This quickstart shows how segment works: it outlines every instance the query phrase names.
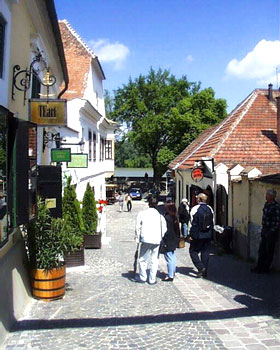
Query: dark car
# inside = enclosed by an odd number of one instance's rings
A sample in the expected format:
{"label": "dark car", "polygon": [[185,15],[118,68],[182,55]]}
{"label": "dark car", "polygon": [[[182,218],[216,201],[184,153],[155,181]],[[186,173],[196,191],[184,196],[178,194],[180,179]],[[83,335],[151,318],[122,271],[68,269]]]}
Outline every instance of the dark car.
{"label": "dark car", "polygon": [[142,192],[140,188],[131,188],[129,192],[132,199],[137,199],[141,200],[142,198]]}

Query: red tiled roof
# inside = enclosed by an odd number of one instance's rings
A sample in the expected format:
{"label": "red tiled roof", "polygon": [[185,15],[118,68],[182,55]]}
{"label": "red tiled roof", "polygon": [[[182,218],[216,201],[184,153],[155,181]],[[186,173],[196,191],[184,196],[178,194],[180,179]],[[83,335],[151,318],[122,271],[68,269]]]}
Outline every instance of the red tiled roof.
{"label": "red tiled roof", "polygon": [[[235,164],[239,164],[245,167],[250,166],[256,167],[264,174],[279,172],[280,166],[280,151],[277,145],[277,119],[276,102],[268,99],[267,94],[267,90],[256,89],[240,104],[219,124],[204,131],[179,155],[169,164],[169,168],[183,170],[192,168],[195,161],[200,160],[204,157],[209,157],[214,158],[215,164],[222,163],[230,167]],[[273,97],[279,96],[279,91],[273,91]]]}
{"label": "red tiled roof", "polygon": [[86,87],[92,59],[96,57],[94,54],[78,35],[71,27],[67,21],[63,20],[64,21],[59,21],[59,25],[64,49],[68,72],[69,78],[69,83],[67,91],[63,94],[63,98],[70,100],[76,98],[83,98],[84,92]]}

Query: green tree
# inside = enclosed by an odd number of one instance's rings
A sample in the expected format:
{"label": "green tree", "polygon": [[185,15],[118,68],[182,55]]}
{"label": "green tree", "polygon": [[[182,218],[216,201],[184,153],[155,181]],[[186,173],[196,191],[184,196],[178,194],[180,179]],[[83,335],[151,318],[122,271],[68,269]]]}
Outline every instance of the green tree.
{"label": "green tree", "polygon": [[128,84],[115,91],[114,105],[113,112],[110,113],[110,117],[120,123],[125,123],[128,129],[127,137],[130,142],[132,142],[138,153],[149,157],[154,171],[154,181],[157,186],[162,175],[166,170],[168,163],[175,157],[196,138],[201,131],[218,122],[224,118],[226,114],[226,104],[225,100],[215,99],[213,89],[209,88],[204,90],[200,90],[200,83],[189,82],[185,76],[179,79],[169,73],[169,71],[159,69],[157,72],[151,68],[147,76],[141,75],[133,81],[130,78]]}
{"label": "green tree", "polygon": [[62,201],[62,218],[66,221],[71,232],[74,235],[78,238],[77,242],[80,243],[81,241],[80,247],[82,244],[82,240],[84,232],[84,228],[83,223],[81,211],[80,204],[76,196],[76,192],[74,187],[71,183],[72,179],[70,175],[66,181],[66,185],[64,189],[64,193]]}
{"label": "green tree", "polygon": [[86,191],[85,192],[83,198],[82,215],[85,231],[85,233],[90,235],[96,233],[97,222],[98,218],[96,209],[96,205],[95,198],[93,192],[89,183],[87,183]]}
{"label": "green tree", "polygon": [[139,153],[139,149],[134,147],[135,146],[132,141],[127,138],[124,137],[123,139],[115,142],[115,163],[116,167],[140,168],[142,168],[151,167],[151,163],[150,159],[147,155]]}

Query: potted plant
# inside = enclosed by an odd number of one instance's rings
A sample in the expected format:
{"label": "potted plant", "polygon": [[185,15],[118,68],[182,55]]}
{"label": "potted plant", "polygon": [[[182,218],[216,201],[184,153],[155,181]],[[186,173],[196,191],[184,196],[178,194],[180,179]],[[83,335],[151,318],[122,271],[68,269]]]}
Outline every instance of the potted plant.
{"label": "potted plant", "polygon": [[71,183],[72,179],[70,175],[67,179],[63,197],[62,202],[62,216],[65,221],[67,221],[67,224],[73,239],[76,243],[75,249],[67,255],[65,257],[66,266],[70,267],[84,265],[84,229],[81,211],[80,204],[76,196],[76,192],[74,187]]}
{"label": "potted plant", "polygon": [[87,187],[83,197],[82,208],[82,215],[84,226],[85,231],[84,238],[84,244],[85,248],[101,248],[101,233],[97,231],[97,227],[98,217],[96,207],[96,203],[94,195],[89,183],[87,183]]}
{"label": "potted plant", "polygon": [[37,298],[47,301],[54,300],[63,297],[65,293],[65,275],[66,271],[65,267],[64,256],[67,252],[73,250],[76,244],[69,232],[68,222],[59,218],[52,218],[49,211],[44,202],[39,196],[37,203],[38,210],[36,219],[24,227],[24,231],[25,245],[29,263],[31,279],[32,295]]}

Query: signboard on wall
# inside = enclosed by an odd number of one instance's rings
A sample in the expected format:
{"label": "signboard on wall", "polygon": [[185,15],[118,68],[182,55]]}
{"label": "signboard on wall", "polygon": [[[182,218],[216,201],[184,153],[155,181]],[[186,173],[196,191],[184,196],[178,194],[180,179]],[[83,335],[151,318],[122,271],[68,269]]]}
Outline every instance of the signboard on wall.
{"label": "signboard on wall", "polygon": [[204,176],[203,171],[201,168],[194,168],[191,173],[191,178],[192,176],[193,181],[198,182],[202,180]]}
{"label": "signboard on wall", "polygon": [[45,126],[62,126],[67,124],[67,116],[66,99],[54,99],[50,100],[42,99],[29,99],[29,120],[34,123],[38,125]]}
{"label": "signboard on wall", "polygon": [[69,148],[65,148],[61,149],[51,149],[51,161],[54,162],[70,162],[71,160],[71,149]]}
{"label": "signboard on wall", "polygon": [[67,168],[87,168],[88,166],[88,154],[79,153],[75,154],[72,153],[71,156],[71,162],[67,162]]}

